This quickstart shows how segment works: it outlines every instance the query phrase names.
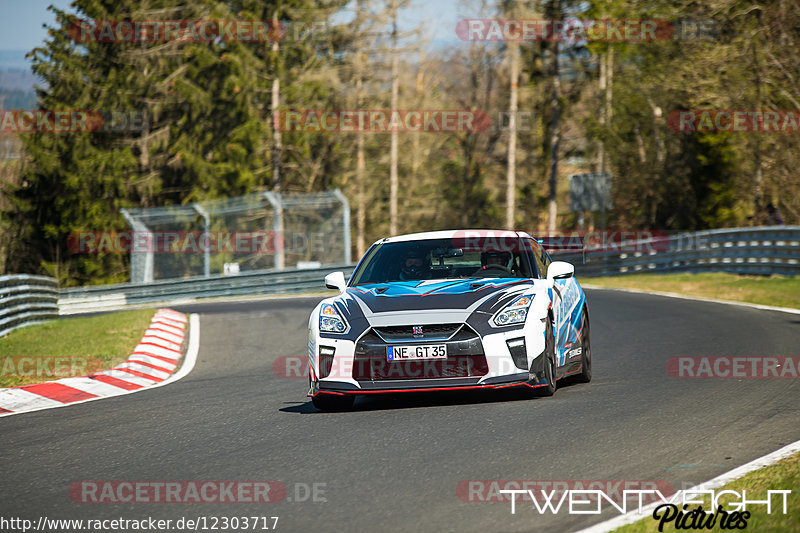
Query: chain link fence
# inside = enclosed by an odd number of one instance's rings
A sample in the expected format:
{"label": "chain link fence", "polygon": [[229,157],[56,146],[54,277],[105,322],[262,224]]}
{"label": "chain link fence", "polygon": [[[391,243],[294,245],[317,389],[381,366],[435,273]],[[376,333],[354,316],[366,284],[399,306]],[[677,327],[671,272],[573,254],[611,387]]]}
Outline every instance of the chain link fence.
{"label": "chain link fence", "polygon": [[200,276],[235,275],[251,271],[318,268],[333,264],[350,264],[351,258],[349,203],[339,189],[320,193],[257,193],[239,197],[175,206],[121,210],[131,229],[131,283],[140,283]]}

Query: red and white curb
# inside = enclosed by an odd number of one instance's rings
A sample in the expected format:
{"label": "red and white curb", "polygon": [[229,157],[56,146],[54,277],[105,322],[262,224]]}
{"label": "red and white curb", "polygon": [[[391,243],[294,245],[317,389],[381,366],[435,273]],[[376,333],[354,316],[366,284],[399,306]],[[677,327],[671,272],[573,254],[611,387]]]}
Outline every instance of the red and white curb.
{"label": "red and white curb", "polygon": [[[179,380],[191,371],[195,363],[199,346],[199,316],[194,314],[188,316],[170,309],[159,309],[155,314],[147,330],[129,358],[112,369],[81,377],[73,377],[42,383],[4,389],[0,389],[0,417],[27,412],[54,408],[137,392],[164,385]],[[181,354],[181,348],[188,327],[189,338],[188,349],[182,365],[178,370]]]}

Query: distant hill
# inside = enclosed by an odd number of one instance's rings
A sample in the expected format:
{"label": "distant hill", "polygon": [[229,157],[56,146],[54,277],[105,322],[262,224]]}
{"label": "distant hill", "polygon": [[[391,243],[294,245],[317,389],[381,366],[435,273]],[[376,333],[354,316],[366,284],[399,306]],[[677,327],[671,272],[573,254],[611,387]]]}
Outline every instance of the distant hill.
{"label": "distant hill", "polygon": [[15,90],[28,91],[32,92],[33,88],[36,83],[43,84],[31,71],[29,67],[25,69],[9,68],[4,68],[0,64],[0,90]]}
{"label": "distant hill", "polygon": [[0,49],[0,71],[9,69],[22,70],[30,70],[30,63],[25,57],[28,51],[22,50]]}
{"label": "distant hill", "polygon": [[34,91],[24,91],[16,89],[0,89],[0,110],[9,110],[13,109],[17,110],[22,109],[32,110],[37,108],[37,99]]}
{"label": "distant hill", "polygon": [[27,52],[22,50],[0,50],[0,109],[34,109],[37,103],[34,89],[34,85],[43,83],[32,73],[29,62],[24,58]]}

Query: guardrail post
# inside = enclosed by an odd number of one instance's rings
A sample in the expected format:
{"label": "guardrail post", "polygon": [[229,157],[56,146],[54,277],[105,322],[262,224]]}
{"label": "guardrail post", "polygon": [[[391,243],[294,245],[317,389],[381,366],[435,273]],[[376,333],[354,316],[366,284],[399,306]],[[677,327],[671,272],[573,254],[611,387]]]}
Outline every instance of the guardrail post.
{"label": "guardrail post", "polygon": [[345,264],[351,264],[351,244],[350,221],[350,207],[347,199],[340,189],[337,188],[332,191],[335,196],[339,199],[343,207],[343,213],[342,218],[343,222],[344,244],[344,255],[343,260]]}
{"label": "guardrail post", "polygon": [[[152,233],[146,225],[140,220],[131,215],[127,209],[121,209],[120,212],[131,227],[133,233],[131,241],[130,262],[131,260],[131,281],[146,283],[152,282],[154,277],[154,254]],[[140,252],[136,251],[136,244],[139,240],[135,237],[137,233],[145,234],[148,250],[145,252],[144,267],[140,273],[139,262],[135,259]]]}
{"label": "guardrail post", "polygon": [[210,228],[210,218],[208,212],[195,202],[192,206],[204,219],[204,230],[206,246],[204,248],[204,277],[210,277],[210,234],[209,236]]}
{"label": "guardrail post", "polygon": [[282,271],[285,267],[284,247],[285,247],[283,231],[283,209],[280,193],[273,193],[266,190],[263,194],[274,210],[273,226],[275,247],[274,262],[274,268]]}

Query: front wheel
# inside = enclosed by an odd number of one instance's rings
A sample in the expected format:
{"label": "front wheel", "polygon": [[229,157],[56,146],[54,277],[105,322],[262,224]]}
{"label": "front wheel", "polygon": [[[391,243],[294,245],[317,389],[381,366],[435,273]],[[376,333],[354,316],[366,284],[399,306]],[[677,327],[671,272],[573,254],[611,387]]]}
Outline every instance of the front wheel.
{"label": "front wheel", "polygon": [[583,314],[581,332],[581,346],[582,350],[581,359],[581,372],[575,376],[575,381],[582,383],[587,383],[591,381],[592,377],[592,358],[590,336],[590,330],[588,312],[584,307]]}
{"label": "front wheel", "polygon": [[340,411],[352,408],[355,399],[353,395],[338,395],[319,393],[312,397],[312,403],[318,410],[325,411]]}
{"label": "front wheel", "polygon": [[535,388],[536,395],[544,397],[553,396],[557,388],[556,369],[555,342],[552,324],[549,316],[546,322],[545,343],[545,349],[542,355],[545,358],[543,362],[543,377],[546,381],[546,385]]}

